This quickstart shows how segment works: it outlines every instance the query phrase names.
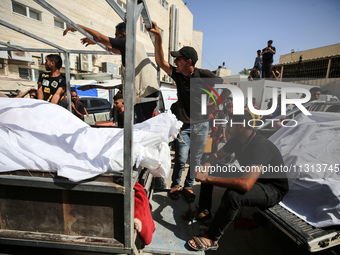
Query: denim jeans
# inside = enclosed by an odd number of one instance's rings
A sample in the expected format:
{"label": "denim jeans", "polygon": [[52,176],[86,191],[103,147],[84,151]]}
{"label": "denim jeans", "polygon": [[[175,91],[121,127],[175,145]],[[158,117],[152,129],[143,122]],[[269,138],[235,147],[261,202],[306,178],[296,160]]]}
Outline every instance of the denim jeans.
{"label": "denim jeans", "polygon": [[269,184],[263,184],[256,182],[250,190],[244,194],[238,192],[234,190],[228,189],[225,192],[221,200],[221,203],[215,215],[209,228],[209,236],[214,240],[219,240],[222,235],[223,235],[224,231],[235,218],[241,206],[255,206],[263,209],[271,207],[278,203],[282,198],[281,194],[272,186]]}
{"label": "denim jeans", "polygon": [[203,154],[209,130],[209,121],[195,124],[184,124],[181,129],[175,142],[175,162],[172,177],[172,183],[171,187],[175,186],[180,184],[182,175],[183,169],[186,163],[190,152],[190,167],[185,180],[184,187],[192,187],[194,180],[194,167],[200,165],[200,160]]}

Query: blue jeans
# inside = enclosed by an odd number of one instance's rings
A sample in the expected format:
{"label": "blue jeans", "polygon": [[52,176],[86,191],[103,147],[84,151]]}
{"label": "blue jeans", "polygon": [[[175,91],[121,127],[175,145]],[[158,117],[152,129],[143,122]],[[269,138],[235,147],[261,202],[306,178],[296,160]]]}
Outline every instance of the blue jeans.
{"label": "blue jeans", "polygon": [[208,135],[209,129],[209,121],[195,124],[184,124],[181,129],[175,142],[175,162],[172,177],[172,183],[171,187],[175,186],[180,184],[183,169],[187,161],[190,150],[190,167],[185,180],[184,187],[192,187],[195,177],[194,172],[195,166],[200,166],[200,160],[203,154]]}

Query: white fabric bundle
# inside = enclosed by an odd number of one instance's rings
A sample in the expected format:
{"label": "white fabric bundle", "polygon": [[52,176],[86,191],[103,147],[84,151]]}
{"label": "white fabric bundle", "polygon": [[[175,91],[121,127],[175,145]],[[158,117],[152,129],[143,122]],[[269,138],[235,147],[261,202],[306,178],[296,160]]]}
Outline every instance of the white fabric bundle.
{"label": "white fabric bundle", "polygon": [[[57,105],[40,100],[26,99],[0,98],[0,172],[24,169],[56,170],[59,176],[65,177],[73,181],[81,181],[109,171],[123,172],[123,129],[109,128],[92,128],[64,108]],[[168,146],[169,138],[177,136],[180,125],[174,115],[168,113],[159,115],[149,120],[134,126],[133,150],[133,158],[137,165],[149,168],[155,176],[161,176],[166,178],[169,174],[171,164],[170,151]]]}

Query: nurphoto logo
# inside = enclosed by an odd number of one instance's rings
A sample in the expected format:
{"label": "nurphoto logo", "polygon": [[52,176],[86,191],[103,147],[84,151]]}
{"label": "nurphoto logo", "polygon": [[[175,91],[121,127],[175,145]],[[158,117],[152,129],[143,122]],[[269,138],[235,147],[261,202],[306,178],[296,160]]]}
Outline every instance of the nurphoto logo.
{"label": "nurphoto logo", "polygon": [[[300,109],[303,114],[308,115],[312,114],[302,105],[309,101],[311,97],[310,91],[304,88],[281,87],[281,115],[286,115],[286,105],[293,104]],[[235,85],[223,84],[215,84],[214,92],[217,94],[216,89],[226,89],[230,90],[233,95],[233,115],[244,115],[244,95],[241,89]],[[247,92],[248,92],[247,102],[249,109],[253,114],[258,115],[268,115],[272,114],[275,110],[278,104],[278,95],[277,88],[272,88],[272,98],[273,102],[271,108],[266,110],[261,110],[255,109],[252,102],[253,94],[253,88],[249,87]],[[207,112],[207,94],[201,94],[201,114],[206,116]],[[290,99],[286,97],[288,93],[304,93],[306,96],[303,98],[294,98]],[[212,97],[213,97],[211,93],[207,93]],[[221,100],[219,96],[218,95],[218,99]]]}

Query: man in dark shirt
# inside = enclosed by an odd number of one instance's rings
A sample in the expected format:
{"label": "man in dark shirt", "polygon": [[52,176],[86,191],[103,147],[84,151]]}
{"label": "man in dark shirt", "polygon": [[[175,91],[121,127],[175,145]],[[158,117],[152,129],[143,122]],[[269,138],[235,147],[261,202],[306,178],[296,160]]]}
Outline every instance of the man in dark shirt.
{"label": "man in dark shirt", "polygon": [[249,75],[248,78],[249,81],[253,81],[255,79],[260,79],[260,72],[258,68],[258,66],[254,66]]}
{"label": "man in dark shirt", "polygon": [[[188,202],[193,202],[195,198],[195,194],[192,190],[194,179],[193,168],[200,165],[200,160],[203,153],[207,138],[209,129],[209,115],[203,115],[199,112],[201,100],[200,93],[189,93],[195,91],[199,90],[198,86],[192,85],[190,81],[194,78],[212,78],[217,81],[213,84],[224,84],[223,80],[208,70],[199,69],[195,67],[198,57],[197,53],[193,47],[186,46],[177,51],[172,51],[171,55],[175,58],[174,62],[176,67],[169,64],[164,58],[164,53],[162,47],[162,42],[161,33],[156,23],[152,21],[153,27],[149,30],[155,37],[155,58],[157,65],[167,73],[176,83],[178,100],[177,103],[177,117],[184,123],[176,140],[175,157],[175,163],[173,171],[171,188],[170,193],[170,197],[176,201],[179,197],[180,185],[182,172],[188,158],[189,150],[191,161],[195,166],[191,165],[186,177],[184,185],[183,194]],[[222,103],[226,100],[231,91],[223,90],[221,97]]]}
{"label": "man in dark shirt", "polygon": [[123,128],[124,126],[124,101],[122,93],[118,93],[112,98],[114,99],[114,103],[115,111],[117,111],[117,125],[119,128]]}
{"label": "man in dark shirt", "polygon": [[[199,203],[200,210],[206,209],[210,210],[212,197],[212,190],[213,186],[218,186],[227,188],[221,200],[221,204],[212,221],[207,235],[194,238],[187,242],[189,246],[196,250],[218,249],[218,241],[226,229],[236,216],[238,211],[241,206],[255,206],[263,209],[268,208],[278,203],[288,191],[288,181],[285,172],[282,170],[284,165],[281,153],[274,144],[264,137],[256,133],[252,128],[250,113],[246,111],[244,115],[234,115],[228,123],[228,131],[231,136],[231,140],[220,150],[212,156],[202,169],[201,173],[197,174],[196,181],[201,182],[200,200]],[[209,167],[217,165],[220,159],[230,156],[233,152],[239,164],[239,172],[237,178],[227,171],[225,177],[208,176],[208,171]],[[271,172],[267,170],[271,167],[281,169],[281,171]]]}
{"label": "man in dark shirt", "polygon": [[62,60],[60,56],[56,54],[51,54],[46,57],[45,69],[51,73],[44,73],[39,77],[37,94],[38,98],[43,100],[57,104],[64,93],[66,88],[66,81],[64,75],[60,73],[60,69],[62,65]]}
{"label": "man in dark shirt", "polygon": [[310,89],[311,97],[309,101],[314,101],[319,100],[321,94],[321,90],[320,87],[313,87]]}
{"label": "man in dark shirt", "polygon": [[273,55],[276,54],[276,48],[272,46],[273,41],[271,40],[270,39],[267,43],[267,47],[263,49],[261,54],[262,56],[262,63],[263,61],[262,68],[262,78],[270,78],[271,71],[272,67],[273,59]]}
{"label": "man in dark shirt", "polygon": [[71,93],[71,101],[72,110],[73,114],[80,118],[82,120],[84,120],[84,116],[85,114],[88,115],[84,105],[83,102],[80,101],[76,91],[74,90],[72,90]]}

